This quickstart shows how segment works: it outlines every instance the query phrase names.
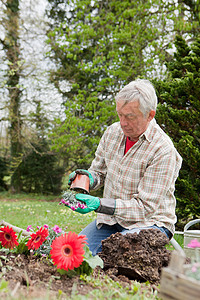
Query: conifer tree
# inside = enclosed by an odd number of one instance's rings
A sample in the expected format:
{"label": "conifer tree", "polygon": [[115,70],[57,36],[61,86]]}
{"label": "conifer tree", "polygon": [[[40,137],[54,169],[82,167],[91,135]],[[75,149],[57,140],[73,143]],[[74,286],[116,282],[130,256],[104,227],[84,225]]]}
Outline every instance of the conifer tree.
{"label": "conifer tree", "polygon": [[176,49],[173,60],[166,65],[169,72],[167,80],[156,82],[159,96],[159,103],[157,114],[157,121],[173,140],[177,149],[183,158],[183,162],[179,177],[176,186],[177,205],[178,225],[181,221],[185,222],[191,219],[200,217],[200,121],[200,37],[189,46],[181,36],[177,36],[175,41]]}

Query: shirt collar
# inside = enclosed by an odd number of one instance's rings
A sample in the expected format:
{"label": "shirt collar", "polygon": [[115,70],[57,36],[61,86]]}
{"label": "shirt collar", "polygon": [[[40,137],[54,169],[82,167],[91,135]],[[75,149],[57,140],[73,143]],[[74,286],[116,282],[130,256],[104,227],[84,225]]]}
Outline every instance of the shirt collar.
{"label": "shirt collar", "polygon": [[145,132],[140,136],[139,140],[145,138],[150,142],[151,142],[153,137],[152,136],[152,131],[156,125],[157,124],[155,119],[152,119],[149,124]]}

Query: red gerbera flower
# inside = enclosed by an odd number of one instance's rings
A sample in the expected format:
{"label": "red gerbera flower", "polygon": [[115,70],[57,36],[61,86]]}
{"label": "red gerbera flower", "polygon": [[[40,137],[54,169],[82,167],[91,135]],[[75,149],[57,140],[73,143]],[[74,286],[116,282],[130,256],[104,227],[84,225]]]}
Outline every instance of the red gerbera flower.
{"label": "red gerbera flower", "polygon": [[0,233],[0,241],[3,247],[7,248],[12,249],[16,246],[20,245],[19,244],[17,241],[17,236],[15,231],[11,228],[8,227],[10,226],[5,226],[1,228],[0,227],[0,231],[3,231],[1,232]]}
{"label": "red gerbera flower", "polygon": [[67,269],[73,270],[71,269],[78,268],[82,263],[84,258],[83,256],[85,252],[83,248],[85,243],[86,243],[86,236],[84,235],[79,236],[75,233],[69,232],[67,235],[65,232],[65,234],[55,238],[53,242],[52,242],[50,254],[52,259],[54,263],[55,266],[56,264],[58,269],[63,269],[67,271],[69,270]]}
{"label": "red gerbera flower", "polygon": [[28,244],[26,244],[29,250],[32,249],[33,249],[37,250],[43,243],[46,239],[46,238],[49,234],[48,230],[47,228],[43,228],[41,227],[36,233],[32,233],[31,235],[31,239],[26,243]]}

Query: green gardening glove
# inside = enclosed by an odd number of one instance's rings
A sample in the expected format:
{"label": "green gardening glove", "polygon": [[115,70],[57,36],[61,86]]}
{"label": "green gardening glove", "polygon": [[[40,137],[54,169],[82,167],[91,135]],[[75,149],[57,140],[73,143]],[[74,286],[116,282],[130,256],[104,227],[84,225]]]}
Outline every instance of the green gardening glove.
{"label": "green gardening glove", "polygon": [[85,203],[87,206],[87,208],[81,209],[82,208],[78,208],[74,211],[81,213],[82,214],[90,213],[88,212],[95,211],[100,205],[100,199],[97,197],[95,197],[90,195],[84,194],[76,194],[75,197],[76,199],[81,201]]}
{"label": "green gardening glove", "polygon": [[89,177],[90,183],[89,188],[91,189],[94,185],[94,180],[90,172],[86,170],[82,169],[78,169],[76,170],[71,173],[70,172],[69,178],[68,185],[71,185],[72,181],[75,179],[77,174],[81,174],[86,175]]}

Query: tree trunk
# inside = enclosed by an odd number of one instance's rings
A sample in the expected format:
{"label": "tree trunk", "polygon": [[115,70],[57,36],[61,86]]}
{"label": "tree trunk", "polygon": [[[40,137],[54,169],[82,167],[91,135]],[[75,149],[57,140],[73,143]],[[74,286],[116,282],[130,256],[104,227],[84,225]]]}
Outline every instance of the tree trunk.
{"label": "tree trunk", "polygon": [[21,92],[19,87],[20,71],[20,59],[19,36],[19,0],[7,0],[6,5],[6,9],[5,13],[6,17],[5,22],[6,34],[5,39],[3,45],[6,55],[8,62],[7,86],[9,94],[9,117],[10,125],[9,129],[10,139],[11,170],[12,175],[11,180],[11,190],[15,192],[20,192],[21,188],[21,179],[18,167],[21,161],[22,153],[21,128],[22,125],[20,111],[20,102]]}

